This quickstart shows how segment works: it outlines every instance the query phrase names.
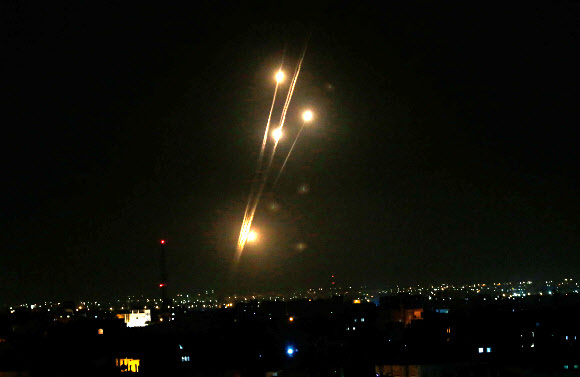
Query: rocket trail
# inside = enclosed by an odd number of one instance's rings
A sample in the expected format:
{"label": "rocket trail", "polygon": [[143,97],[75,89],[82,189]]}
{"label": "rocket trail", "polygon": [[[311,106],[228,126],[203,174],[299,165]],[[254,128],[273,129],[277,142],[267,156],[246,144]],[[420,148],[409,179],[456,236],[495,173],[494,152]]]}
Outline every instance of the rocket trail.
{"label": "rocket trail", "polygon": [[[296,83],[298,78],[308,45],[308,40],[305,45],[294,75],[286,100],[281,116],[279,129],[282,130],[284,125],[286,116],[293,94]],[[276,140],[271,155],[267,169],[265,173],[268,173],[272,163],[278,144],[278,140]]]}
{"label": "rocket trail", "polygon": [[[261,184],[250,211],[244,218],[236,250],[235,261],[238,262],[240,258],[246,243],[248,234],[257,208],[267,181],[269,173],[275,154],[279,140],[276,140],[267,166],[264,172]],[[308,40],[305,45],[300,59],[294,74],[292,82],[289,89],[281,116],[281,119],[279,129],[282,130],[285,120],[287,111],[291,101],[293,93],[307,49]]]}
{"label": "rocket trail", "polygon": [[[244,229],[244,226],[247,221],[248,215],[255,189],[257,178],[259,174],[261,168],[269,131],[271,118],[275,103],[278,89],[279,85],[279,81],[277,81],[272,102],[264,135],[262,144],[258,158],[255,171],[250,193],[246,207],[243,221],[242,230]],[[241,231],[238,243],[239,245],[240,240],[243,235]]]}
{"label": "rocket trail", "polygon": [[242,238],[244,238],[248,235],[244,232],[245,226],[248,220],[248,214],[254,194],[256,188],[256,184],[259,173],[261,168],[267,142],[270,125],[271,118],[273,111],[277,95],[278,88],[280,83],[283,79],[282,67],[283,65],[285,54],[285,48],[280,65],[280,67],[276,76],[276,84],[272,102],[261,147],[257,162],[256,167],[248,200],[245,210],[244,217],[240,234],[238,241],[238,246],[239,248]]}
{"label": "rocket trail", "polygon": [[[276,140],[266,168],[264,174],[260,187],[251,210],[247,219],[242,227],[242,231],[240,237],[236,254],[236,262],[240,257],[246,242],[246,235],[249,231],[257,208],[267,181],[279,140]],[[284,108],[282,114],[279,128],[282,129],[285,121],[286,114],[292,98],[293,93],[300,71],[306,50],[306,45],[293,78],[292,83],[289,89]]]}
{"label": "rocket trail", "polygon": [[284,161],[276,178],[273,184],[272,188],[275,188],[280,177],[283,171],[292,152],[305,125],[306,121],[303,121],[303,122],[298,132],[290,149]]}

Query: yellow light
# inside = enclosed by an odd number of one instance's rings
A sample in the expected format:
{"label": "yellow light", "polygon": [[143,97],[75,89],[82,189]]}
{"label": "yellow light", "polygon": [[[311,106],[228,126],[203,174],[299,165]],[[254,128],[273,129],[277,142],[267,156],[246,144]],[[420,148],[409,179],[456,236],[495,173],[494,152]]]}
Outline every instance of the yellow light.
{"label": "yellow light", "polygon": [[303,119],[304,121],[308,121],[312,120],[313,116],[313,114],[310,110],[303,112]]}
{"label": "yellow light", "polygon": [[289,321],[292,322],[294,321],[294,318],[293,317],[289,317]]}
{"label": "yellow light", "polygon": [[275,141],[278,142],[282,135],[282,130],[280,128],[276,128],[272,133],[272,135]]}
{"label": "yellow light", "polygon": [[247,240],[248,242],[252,242],[256,240],[257,238],[257,233],[253,230],[249,232],[247,236]]}
{"label": "yellow light", "polygon": [[281,70],[277,72],[275,77],[277,82],[279,83],[283,81],[285,77],[284,73]]}
{"label": "yellow light", "polygon": [[115,365],[120,368],[121,372],[124,372],[139,373],[140,359],[136,359],[124,358],[122,359],[116,359],[116,361]]}

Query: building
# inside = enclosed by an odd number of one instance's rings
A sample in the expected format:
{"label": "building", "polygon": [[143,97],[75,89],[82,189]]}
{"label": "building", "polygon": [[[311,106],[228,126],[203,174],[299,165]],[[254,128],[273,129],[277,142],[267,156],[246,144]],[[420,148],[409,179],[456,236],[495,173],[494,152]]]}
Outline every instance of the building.
{"label": "building", "polygon": [[118,314],[117,317],[123,319],[127,326],[128,327],[143,327],[148,325],[151,320],[151,314],[150,309],[141,309],[139,310],[133,310],[129,313]]}

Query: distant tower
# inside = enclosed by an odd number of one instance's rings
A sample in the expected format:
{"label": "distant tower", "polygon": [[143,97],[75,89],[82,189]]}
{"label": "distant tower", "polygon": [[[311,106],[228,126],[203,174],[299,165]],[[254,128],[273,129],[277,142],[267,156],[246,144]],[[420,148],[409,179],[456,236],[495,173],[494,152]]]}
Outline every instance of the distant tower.
{"label": "distant tower", "polygon": [[170,301],[167,296],[167,279],[168,281],[166,263],[165,246],[166,242],[163,238],[160,242],[160,247],[161,251],[160,256],[160,281],[159,285],[161,292],[162,310],[168,310],[170,306]]}
{"label": "distant tower", "polygon": [[331,293],[331,295],[335,293],[337,291],[337,287],[335,283],[335,276],[333,273],[329,282],[329,289]]}

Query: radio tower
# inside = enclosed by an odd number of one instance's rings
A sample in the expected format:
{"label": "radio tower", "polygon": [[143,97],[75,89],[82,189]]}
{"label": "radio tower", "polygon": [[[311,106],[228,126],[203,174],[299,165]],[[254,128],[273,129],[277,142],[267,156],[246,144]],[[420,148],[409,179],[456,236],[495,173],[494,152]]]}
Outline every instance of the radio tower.
{"label": "radio tower", "polygon": [[160,256],[160,281],[159,286],[161,291],[161,295],[162,305],[161,307],[162,311],[168,311],[170,304],[169,300],[167,296],[167,279],[168,281],[167,274],[166,264],[165,245],[166,242],[163,238],[160,242],[160,247],[161,251]]}

